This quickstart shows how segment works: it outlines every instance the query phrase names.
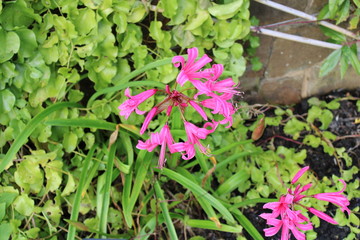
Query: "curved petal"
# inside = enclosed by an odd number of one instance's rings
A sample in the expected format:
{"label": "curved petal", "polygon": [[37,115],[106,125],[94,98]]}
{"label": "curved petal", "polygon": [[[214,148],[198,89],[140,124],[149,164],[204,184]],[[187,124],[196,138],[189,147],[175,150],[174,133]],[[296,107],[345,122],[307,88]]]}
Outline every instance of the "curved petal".
{"label": "curved petal", "polygon": [[197,103],[193,101],[189,101],[189,104],[202,116],[205,121],[209,120],[208,119],[207,116],[205,112]]}
{"label": "curved petal", "polygon": [[308,208],[309,211],[320,218],[330,223],[334,224],[338,224],[335,220],[328,215],[316,209],[312,208]]}
{"label": "curved petal", "polygon": [[183,66],[185,65],[185,60],[183,56],[176,56],[172,58],[172,62],[175,67],[178,68],[180,65]]}
{"label": "curved petal", "polygon": [[309,166],[307,166],[303,168],[298,171],[293,178],[291,182],[291,184],[292,184],[296,183],[301,176],[309,169]]}
{"label": "curved petal", "polygon": [[140,133],[141,135],[144,134],[144,133],[148,127],[148,126],[152,119],[155,115],[157,110],[157,107],[155,107],[151,109],[149,113],[148,113],[140,130]]}

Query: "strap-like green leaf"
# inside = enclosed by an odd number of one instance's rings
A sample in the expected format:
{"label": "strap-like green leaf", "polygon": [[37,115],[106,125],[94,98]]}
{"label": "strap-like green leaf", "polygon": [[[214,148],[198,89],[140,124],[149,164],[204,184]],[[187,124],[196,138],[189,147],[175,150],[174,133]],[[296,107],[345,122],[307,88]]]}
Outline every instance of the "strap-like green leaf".
{"label": "strap-like green leaf", "polygon": [[225,219],[230,223],[235,224],[235,220],[234,218],[227,208],[218,200],[198,185],[194,183],[194,182],[175,172],[169,169],[163,168],[165,169],[159,170],[160,169],[155,169],[155,171],[158,171],[175,181],[187,188],[198,195],[203,197],[207,201],[216,209],[220,212]]}
{"label": "strap-like green leaf", "polygon": [[42,121],[48,116],[52,113],[60,109],[68,107],[71,108],[78,108],[82,106],[76,103],[62,102],[61,103],[57,103],[47,108],[38,114],[31,120],[29,122],[23,131],[17,137],[6,154],[3,160],[1,161],[0,166],[0,173],[2,172],[9,163],[11,161],[12,161],[15,155],[19,150],[26,142],[28,138],[31,134]]}

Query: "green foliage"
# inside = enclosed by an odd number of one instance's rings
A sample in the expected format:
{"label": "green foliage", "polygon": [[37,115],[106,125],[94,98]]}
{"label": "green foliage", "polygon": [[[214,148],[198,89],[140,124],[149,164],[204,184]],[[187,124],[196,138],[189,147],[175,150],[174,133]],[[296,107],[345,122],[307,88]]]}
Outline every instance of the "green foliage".
{"label": "green foliage", "polygon": [[[328,74],[340,63],[340,69],[341,77],[343,78],[346,72],[349,65],[353,67],[358,74],[360,74],[360,62],[359,58],[357,54],[357,45],[347,39],[346,36],[341,33],[325,27],[321,26],[323,33],[330,38],[329,41],[344,45],[341,49],[336,50],[327,57],[324,61],[321,67],[319,75],[322,77]],[[336,25],[346,21],[349,23],[348,29],[357,29],[360,17],[360,2],[357,0],[328,0],[328,4],[326,4],[318,15],[318,19],[331,19],[336,20]]]}

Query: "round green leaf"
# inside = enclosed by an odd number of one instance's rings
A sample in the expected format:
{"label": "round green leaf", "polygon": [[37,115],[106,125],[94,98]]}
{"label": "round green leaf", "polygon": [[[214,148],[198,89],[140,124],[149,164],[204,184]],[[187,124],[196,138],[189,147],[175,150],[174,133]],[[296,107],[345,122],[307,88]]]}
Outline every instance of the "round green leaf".
{"label": "round green leaf", "polygon": [[75,27],[79,34],[81,35],[85,35],[91,31],[91,30],[97,26],[97,22],[95,12],[89,8],[79,9],[79,14],[75,22],[74,20]]}
{"label": "round green leaf", "polygon": [[76,134],[72,132],[69,132],[64,134],[64,139],[63,144],[65,151],[69,153],[73,151],[76,147],[77,146],[77,142],[78,138]]}
{"label": "round green leaf", "polygon": [[30,198],[27,194],[22,194],[16,198],[13,204],[16,211],[25,216],[29,216],[33,213],[34,209],[34,200]]}
{"label": "round green leaf", "polygon": [[213,6],[208,8],[209,13],[219,19],[227,19],[232,17],[238,12],[241,7],[243,3],[243,0],[239,0],[226,4],[219,5],[215,5]]}
{"label": "round green leaf", "polygon": [[15,99],[16,101],[15,95],[8,89],[3,89],[5,90],[0,90],[0,111],[2,114],[11,111],[15,104]]}

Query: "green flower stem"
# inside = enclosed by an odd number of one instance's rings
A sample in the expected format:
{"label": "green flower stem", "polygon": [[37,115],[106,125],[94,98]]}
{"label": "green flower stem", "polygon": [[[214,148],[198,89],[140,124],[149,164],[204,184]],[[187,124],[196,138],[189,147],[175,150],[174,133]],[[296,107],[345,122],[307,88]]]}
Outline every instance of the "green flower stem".
{"label": "green flower stem", "polygon": [[29,122],[21,133],[17,136],[15,140],[12,144],[10,148],[3,159],[0,163],[0,173],[3,172],[6,167],[13,159],[15,155],[19,150],[26,142],[28,138],[31,134],[42,121],[48,116],[52,113],[60,109],[68,107],[69,108],[78,108],[82,107],[80,104],[67,102],[59,102],[61,103],[56,103],[47,108],[38,114],[32,119]]}

